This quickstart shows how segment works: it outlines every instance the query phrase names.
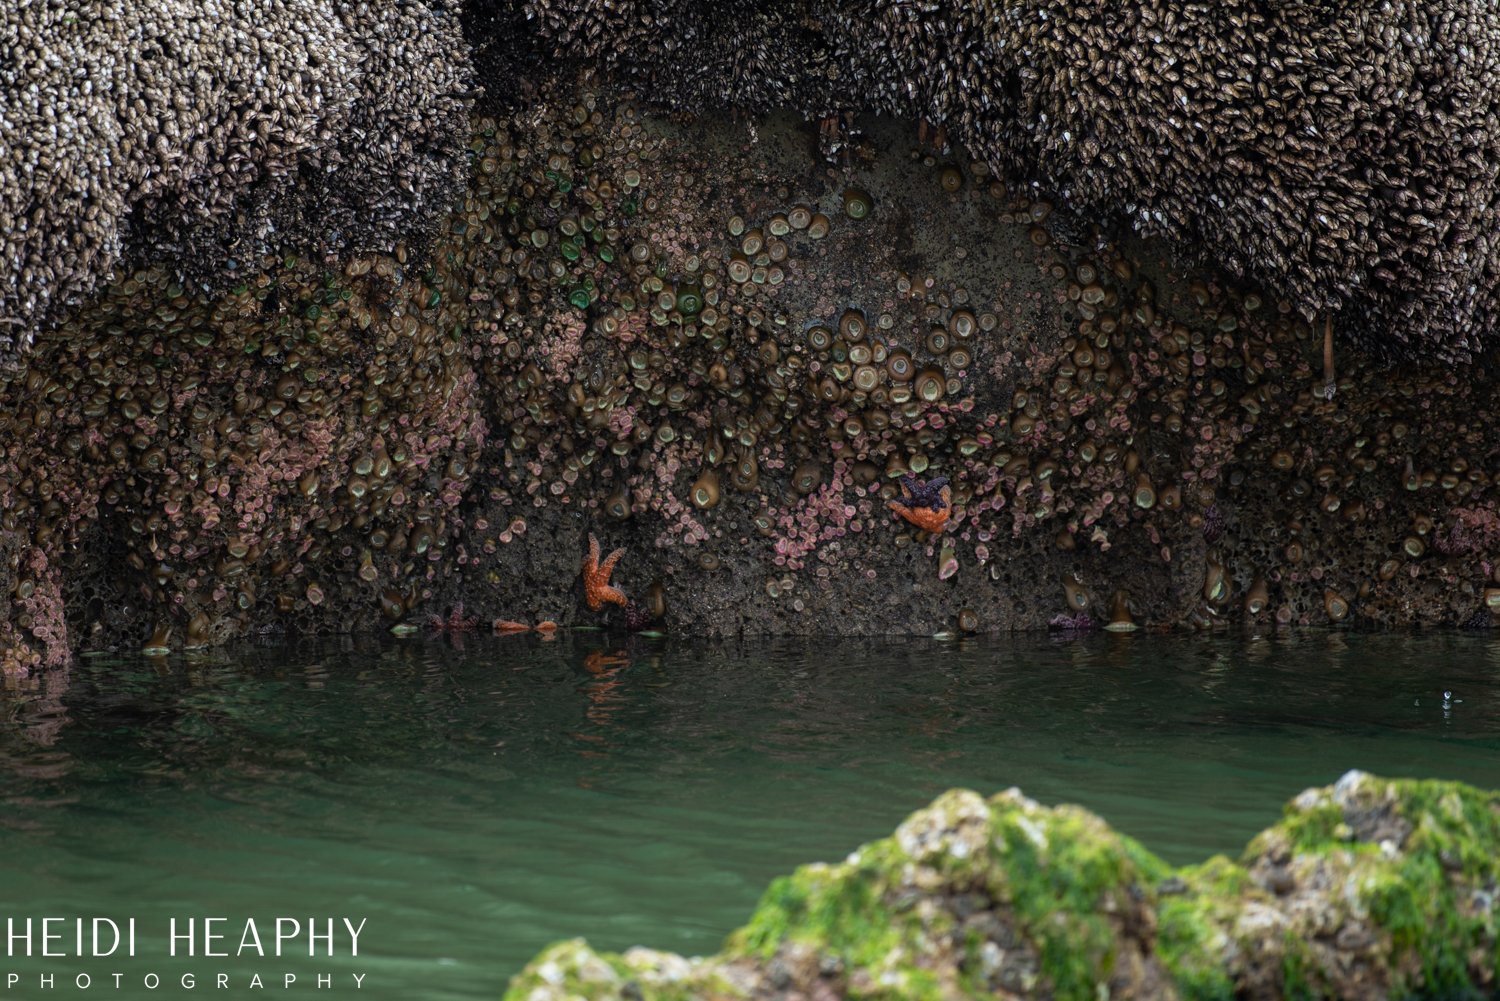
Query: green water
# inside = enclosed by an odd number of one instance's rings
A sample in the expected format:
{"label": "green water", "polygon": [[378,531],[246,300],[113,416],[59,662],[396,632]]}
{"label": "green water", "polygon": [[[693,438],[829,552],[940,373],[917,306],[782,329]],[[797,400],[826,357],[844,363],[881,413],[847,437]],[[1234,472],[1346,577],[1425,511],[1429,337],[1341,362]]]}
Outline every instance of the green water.
{"label": "green water", "polygon": [[[333,976],[334,993],[353,994],[352,974],[364,974],[361,997],[493,1000],[522,963],[546,942],[579,934],[608,949],[642,943],[689,953],[708,952],[746,916],[769,879],[807,861],[837,859],[952,785],[995,791],[1015,784],[1045,802],[1081,802],[1174,863],[1237,850],[1298,791],[1355,767],[1390,775],[1445,777],[1500,788],[1500,641],[1480,634],[1360,635],[1309,633],[1282,638],[1101,636],[1080,640],[699,644],[576,634],[545,643],[534,637],[352,641],[257,648],[165,662],[87,660],[40,689],[0,695],[0,916],[136,917],[137,958],[0,960],[0,988],[11,971],[23,977],[11,998],[246,996],[254,972],[282,996],[313,995],[318,974]],[[233,949],[246,918],[365,918],[357,959],[340,938],[333,957],[235,958],[165,959],[168,918],[228,917]],[[30,990],[45,971],[57,975],[56,991]],[[141,978],[154,971],[167,986],[149,992]],[[96,978],[89,992],[75,989],[76,972]],[[230,974],[232,991],[212,989],[217,973]],[[183,971],[197,976],[192,993],[177,986]]]}

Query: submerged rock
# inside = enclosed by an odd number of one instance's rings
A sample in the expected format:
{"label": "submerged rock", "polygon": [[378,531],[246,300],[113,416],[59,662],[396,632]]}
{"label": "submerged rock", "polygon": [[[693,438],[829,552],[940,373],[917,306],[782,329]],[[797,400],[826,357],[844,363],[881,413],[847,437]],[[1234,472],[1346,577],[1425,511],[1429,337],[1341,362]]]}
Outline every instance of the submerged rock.
{"label": "submerged rock", "polygon": [[511,983],[507,1001],[723,998],[1118,998],[1443,997],[1490,996],[1500,983],[1497,951],[1500,796],[1449,781],[1386,780],[1352,771],[1331,787],[1306,791],[1289,804],[1282,821],[1255,838],[1237,862],[1221,856],[1176,871],[1081,807],[1043,807],[1013,789],[986,800],[969,790],[950,791],[903,823],[891,837],[865,845],[838,865],[811,864],[773,883],[748,923],[713,957],[692,960],[640,948],[618,955],[595,952],[578,939],[545,950]]}

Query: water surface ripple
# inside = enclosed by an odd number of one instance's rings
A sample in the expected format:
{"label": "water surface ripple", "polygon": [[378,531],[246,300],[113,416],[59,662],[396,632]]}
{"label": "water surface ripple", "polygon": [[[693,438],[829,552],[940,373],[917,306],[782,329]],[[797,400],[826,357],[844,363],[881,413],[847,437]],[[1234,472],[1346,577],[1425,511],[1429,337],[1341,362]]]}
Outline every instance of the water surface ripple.
{"label": "water surface ripple", "polygon": [[[149,942],[136,960],[13,959],[0,973],[91,975],[196,972],[202,994],[215,973],[300,976],[299,992],[321,974],[366,973],[364,997],[492,1000],[523,962],[550,940],[582,934],[606,949],[642,943],[689,953],[708,952],[745,917],[768,880],[806,861],[838,859],[950,786],[993,792],[1016,784],[1038,800],[1083,803],[1175,864],[1239,849],[1295,792],[1357,767],[1384,774],[1454,778],[1500,788],[1500,641],[1481,634],[1366,635],[1313,632],[1271,637],[1125,636],[968,641],[750,642],[715,645],[573,632],[549,643],[534,637],[384,638],[245,648],[159,662],[96,658],[0,699],[0,915],[133,916]],[[163,960],[168,918],[314,916],[366,917],[361,956]]]}

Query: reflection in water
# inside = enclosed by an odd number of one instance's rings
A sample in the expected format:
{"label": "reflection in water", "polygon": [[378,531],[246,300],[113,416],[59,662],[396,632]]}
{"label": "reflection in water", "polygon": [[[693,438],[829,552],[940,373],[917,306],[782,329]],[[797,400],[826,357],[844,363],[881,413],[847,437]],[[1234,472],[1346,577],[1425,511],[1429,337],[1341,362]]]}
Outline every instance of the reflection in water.
{"label": "reflection in water", "polygon": [[0,726],[0,740],[17,734],[38,748],[52,746],[68,719],[61,699],[68,689],[72,671],[63,667],[48,672],[20,677],[9,674],[0,675],[5,687],[0,692],[0,718],[6,725]]}
{"label": "reflection in water", "polygon": [[[631,664],[631,659],[622,651],[610,654],[601,649],[595,649],[584,655],[582,667],[593,679],[579,687],[590,702],[585,714],[589,723],[601,730],[610,726],[618,709],[625,703],[624,694],[617,692],[622,683],[621,672]],[[590,742],[593,746],[579,751],[586,756],[596,756],[604,753],[608,741],[603,733],[578,733],[579,739]]]}
{"label": "reflection in water", "polygon": [[1500,785],[1500,640],[1465,634],[1272,633],[1237,637],[1104,635],[1073,639],[682,643],[577,631],[553,636],[451,633],[242,648],[154,662],[89,660],[0,692],[0,909],[8,913],[127,914],[153,920],[190,910],[243,917],[322,909],[344,900],[370,919],[370,973],[377,997],[493,998],[516,967],[549,940],[583,933],[607,949],[642,942],[686,952],[707,951],[745,915],[768,879],[804,861],[839,857],[951,785],[994,791],[1016,784],[1041,800],[1082,802],[1175,863],[1238,849],[1301,787],[1330,782],[1348,767]]}

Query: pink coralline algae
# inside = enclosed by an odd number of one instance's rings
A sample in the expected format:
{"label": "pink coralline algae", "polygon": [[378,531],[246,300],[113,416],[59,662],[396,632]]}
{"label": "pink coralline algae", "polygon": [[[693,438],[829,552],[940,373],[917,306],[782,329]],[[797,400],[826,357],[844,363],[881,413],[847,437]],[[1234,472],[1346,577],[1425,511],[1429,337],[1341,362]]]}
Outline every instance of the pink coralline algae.
{"label": "pink coralline algae", "polygon": [[539,341],[539,354],[546,359],[546,365],[553,379],[564,382],[568,380],[579,357],[583,337],[588,328],[582,316],[575,311],[556,313],[548,323]]}
{"label": "pink coralline algae", "polygon": [[1500,517],[1493,502],[1489,506],[1478,508],[1455,508],[1450,512],[1452,523],[1447,532],[1436,539],[1436,547],[1446,555],[1500,554]]}
{"label": "pink coralline algae", "polygon": [[28,629],[37,653],[36,665],[56,668],[70,659],[70,648],[59,576],[41,548],[32,548],[24,561],[26,575],[18,587],[20,614],[18,622]]}
{"label": "pink coralline algae", "polygon": [[812,492],[798,504],[779,513],[772,512],[778,533],[774,545],[775,565],[795,570],[804,567],[807,555],[824,543],[843,538],[853,527],[852,523],[859,513],[859,508],[845,500],[845,494],[852,482],[846,464],[837,462],[830,481]]}
{"label": "pink coralline algae", "polygon": [[1056,632],[1069,633],[1084,633],[1093,631],[1097,625],[1093,619],[1086,613],[1080,613],[1073,615],[1059,613],[1051,618],[1048,624],[1049,630]]}

